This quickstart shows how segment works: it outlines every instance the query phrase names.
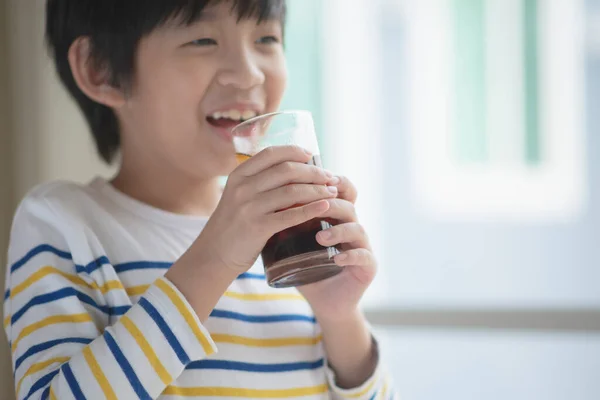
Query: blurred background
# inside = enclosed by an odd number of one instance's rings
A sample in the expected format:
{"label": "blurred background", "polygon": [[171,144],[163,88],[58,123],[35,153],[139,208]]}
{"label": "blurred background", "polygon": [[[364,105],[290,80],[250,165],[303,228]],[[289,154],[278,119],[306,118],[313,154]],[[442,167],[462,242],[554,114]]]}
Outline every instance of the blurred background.
{"label": "blurred background", "polygon": [[[349,176],[360,187],[359,213],[370,234],[382,268],[363,305],[378,335],[398,391],[405,400],[511,399],[588,400],[600,397],[600,134],[600,0],[290,0],[286,44],[291,80],[283,108],[310,109],[315,117],[326,167]],[[0,0],[0,259],[4,265],[10,222],[17,203],[34,184],[56,178],[86,182],[96,175],[109,176],[115,171],[102,165],[94,151],[81,115],[58,83],[43,46],[43,0]],[[10,400],[12,377],[7,345],[0,347],[0,388]]]}

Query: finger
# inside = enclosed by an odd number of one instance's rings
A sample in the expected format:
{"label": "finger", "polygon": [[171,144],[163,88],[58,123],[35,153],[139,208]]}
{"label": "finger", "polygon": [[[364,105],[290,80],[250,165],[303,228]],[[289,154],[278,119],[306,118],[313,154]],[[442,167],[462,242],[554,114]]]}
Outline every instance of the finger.
{"label": "finger", "polygon": [[352,203],[355,203],[357,199],[358,193],[356,186],[345,176],[337,176],[333,179],[337,178],[338,182],[333,184],[338,188],[339,195],[337,196],[342,199],[346,200]]}
{"label": "finger", "polygon": [[334,257],[334,261],[337,265],[342,266],[354,266],[369,267],[375,269],[377,264],[375,258],[373,254],[370,250],[362,248],[348,250],[339,254]]}
{"label": "finger", "polygon": [[257,199],[256,203],[262,214],[272,213],[302,204],[308,204],[317,201],[332,198],[337,195],[337,188],[323,185],[301,184],[292,184],[284,186],[260,194]]}
{"label": "finger", "polygon": [[358,219],[354,205],[354,204],[349,201],[345,200],[339,198],[339,191],[338,193],[338,198],[329,199],[330,206],[326,213],[322,216],[329,218],[339,221],[342,223],[353,222],[358,222]]}
{"label": "finger", "polygon": [[377,270],[377,262],[372,252],[366,249],[352,249],[339,254],[334,257],[334,262],[338,265],[345,268],[347,272],[353,275],[357,280],[365,285],[369,285],[375,277]]}
{"label": "finger", "polygon": [[246,161],[237,168],[236,169],[233,174],[245,177],[249,177],[255,175],[264,170],[280,163],[288,161],[300,163],[307,163],[311,158],[311,154],[305,150],[298,146],[272,146],[263,150]]}
{"label": "finger", "polygon": [[301,206],[291,208],[271,214],[267,218],[267,222],[274,233],[280,232],[291,227],[296,226],[322,215],[329,207],[329,203],[325,200],[321,200]]}
{"label": "finger", "polygon": [[342,244],[348,244],[352,247],[361,248],[369,248],[369,238],[363,226],[358,223],[344,223],[322,231],[317,234],[316,236],[318,243],[325,247],[330,247]]}
{"label": "finger", "polygon": [[255,188],[257,192],[265,192],[292,183],[303,183],[310,184],[325,185],[330,182],[333,177],[332,173],[316,166],[295,162],[287,161],[273,166],[249,178],[247,182]]}

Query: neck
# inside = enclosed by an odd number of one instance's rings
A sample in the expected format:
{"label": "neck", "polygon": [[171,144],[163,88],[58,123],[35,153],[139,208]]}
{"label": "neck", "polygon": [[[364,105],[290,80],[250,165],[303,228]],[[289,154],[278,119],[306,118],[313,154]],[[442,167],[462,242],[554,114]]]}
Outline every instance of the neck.
{"label": "neck", "polygon": [[210,216],[218,205],[221,193],[218,177],[202,179],[197,177],[189,177],[179,171],[175,171],[155,165],[150,166],[137,164],[124,155],[122,164],[116,176],[111,182],[114,187],[123,193],[137,200],[157,208],[177,214],[199,216]]}

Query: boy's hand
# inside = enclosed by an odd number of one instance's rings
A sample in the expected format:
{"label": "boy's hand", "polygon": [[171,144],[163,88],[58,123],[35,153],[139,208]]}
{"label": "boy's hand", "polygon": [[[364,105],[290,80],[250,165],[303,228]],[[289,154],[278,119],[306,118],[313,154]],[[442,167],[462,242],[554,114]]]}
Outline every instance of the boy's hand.
{"label": "boy's hand", "polygon": [[[219,205],[194,245],[199,246],[214,264],[232,269],[238,273],[244,272],[252,266],[269,238],[276,233],[324,214],[330,207],[328,200],[337,196],[337,188],[325,185],[334,177],[331,173],[315,166],[306,165],[312,156],[297,146],[278,146],[265,149],[242,164],[230,175]],[[303,206],[291,207],[302,203]]]}
{"label": "boy's hand", "polygon": [[363,227],[358,221],[354,204],[357,197],[357,191],[355,187],[347,178],[339,177],[339,181],[335,186],[339,189],[337,198],[329,199],[329,209],[319,216],[330,218],[339,221],[338,225],[317,234],[317,241],[324,246],[341,246],[342,254],[335,256],[334,261],[345,268],[340,274],[326,280],[298,288],[310,304],[317,319],[321,322],[343,321],[356,315],[360,299],[376,275],[377,263],[371,249],[368,237]]}

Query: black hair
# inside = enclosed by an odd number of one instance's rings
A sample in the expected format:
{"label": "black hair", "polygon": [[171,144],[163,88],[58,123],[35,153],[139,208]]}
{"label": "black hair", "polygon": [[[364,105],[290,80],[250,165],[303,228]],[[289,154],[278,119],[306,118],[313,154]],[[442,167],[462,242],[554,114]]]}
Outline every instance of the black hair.
{"label": "black hair", "polygon": [[126,89],[131,82],[135,71],[135,57],[139,41],[164,24],[173,21],[188,25],[197,22],[206,6],[224,1],[231,3],[232,12],[236,12],[239,20],[244,19],[255,18],[260,22],[267,19],[279,19],[283,25],[285,21],[286,7],[285,0],[46,0],[46,40],[59,77],[84,114],[94,139],[98,153],[104,161],[111,164],[120,147],[120,132],[117,117],[112,109],[92,100],[81,91],[75,81],[68,60],[69,49],[78,37],[87,37],[90,42],[90,60],[94,65],[110,73],[110,83],[116,87]]}

